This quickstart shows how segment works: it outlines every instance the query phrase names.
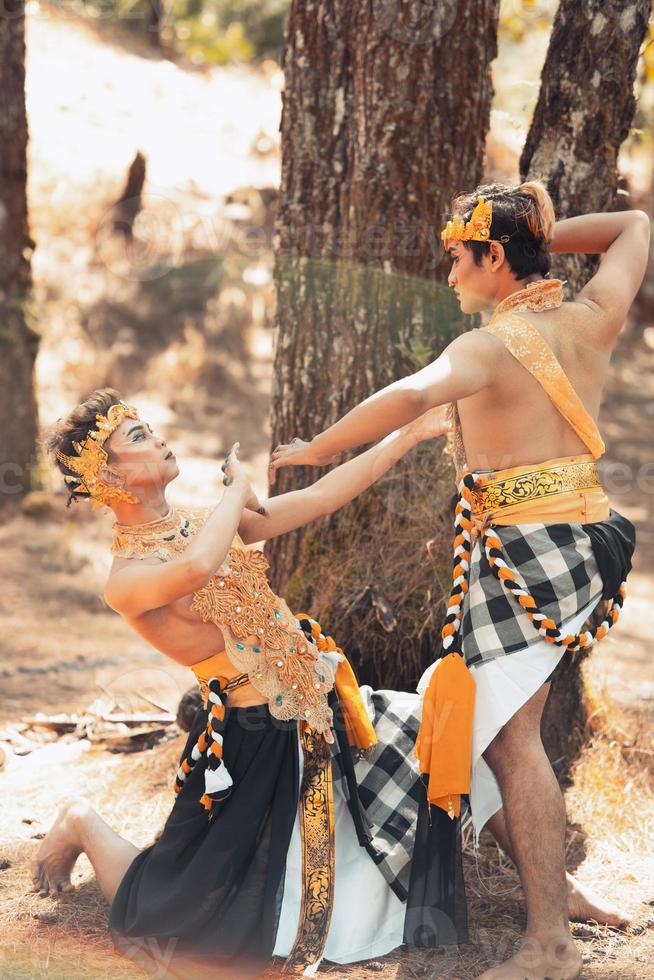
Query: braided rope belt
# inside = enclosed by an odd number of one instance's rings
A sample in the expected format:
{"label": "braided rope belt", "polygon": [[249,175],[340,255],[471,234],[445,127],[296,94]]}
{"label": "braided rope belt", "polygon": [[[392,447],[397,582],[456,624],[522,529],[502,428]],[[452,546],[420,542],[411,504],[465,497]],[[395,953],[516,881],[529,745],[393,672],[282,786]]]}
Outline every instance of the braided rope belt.
{"label": "braided rope belt", "polygon": [[174,784],[174,790],[176,794],[180,792],[189,774],[203,755],[207,756],[207,769],[205,777],[205,792],[200,799],[200,803],[211,813],[214,804],[225,799],[231,791],[232,781],[222,761],[222,753],[226,695],[231,691],[249,682],[248,674],[241,674],[231,679],[222,689],[219,679],[215,677],[201,684],[201,690],[205,699],[208,712],[206,727],[200,734],[189,756],[185,757],[177,771]]}
{"label": "braided rope belt", "polygon": [[626,581],[622,582],[617,594],[610,600],[605,619],[595,628],[574,634],[563,634],[555,622],[542,613],[532,595],[518,583],[515,572],[509,567],[503,557],[501,541],[483,519],[473,518],[473,504],[479,501],[478,473],[466,473],[458,485],[459,497],[455,512],[455,536],[453,544],[453,585],[447,605],[447,612],[441,632],[443,651],[441,656],[454,652],[461,654],[462,644],[460,632],[464,596],[469,588],[469,573],[471,560],[473,532],[478,531],[492,572],[508,594],[512,595],[525,611],[537,631],[546,641],[566,648],[566,652],[576,652],[603,638],[618,619],[626,594]]}
{"label": "braided rope belt", "polygon": [[[177,771],[174,782],[174,791],[177,795],[183,787],[190,773],[201,758],[206,755],[207,765],[205,773],[205,791],[199,801],[207,811],[210,819],[215,815],[215,807],[230,795],[233,781],[222,760],[226,699],[227,693],[251,682],[247,673],[241,673],[229,681],[223,688],[218,677],[213,677],[206,681],[200,681],[201,692],[208,712],[206,727],[200,734],[189,755],[185,756]],[[331,637],[323,636],[319,623],[309,617],[302,615],[298,622],[307,639],[322,651],[340,650]]]}

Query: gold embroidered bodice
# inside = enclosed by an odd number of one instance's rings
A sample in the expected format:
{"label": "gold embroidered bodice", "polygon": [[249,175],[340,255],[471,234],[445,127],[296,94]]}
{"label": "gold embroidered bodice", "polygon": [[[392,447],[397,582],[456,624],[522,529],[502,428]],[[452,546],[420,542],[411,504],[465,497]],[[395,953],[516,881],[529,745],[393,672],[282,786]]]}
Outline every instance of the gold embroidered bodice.
{"label": "gold embroidered bodice", "polygon": [[[588,448],[593,458],[598,458],[605,452],[605,446],[596,424],[573,387],[555,355],[536,327],[527,319],[518,315],[519,311],[530,310],[539,311],[559,307],[562,301],[562,280],[553,279],[530,283],[526,288],[508,296],[496,307],[490,320],[481,329],[498,337],[510,352],[539,382],[554,404]],[[458,481],[464,473],[469,471],[463,442],[461,425],[456,403],[449,405],[448,417],[452,422],[448,445],[456,471]]]}
{"label": "gold embroidered bodice", "polygon": [[[195,592],[191,606],[205,622],[212,622],[222,631],[228,656],[236,668],[247,674],[253,687],[267,699],[271,714],[282,721],[301,717],[320,733],[329,729],[333,717],[327,702],[327,695],[334,685],[335,664],[309,640],[285,602],[272,591],[266,577],[268,562],[261,551],[247,548],[237,534],[226,558],[207,584]],[[145,524],[131,526],[114,524],[111,553],[127,558],[141,558],[154,555],[168,562],[181,554],[212,512],[212,507],[200,508],[173,508],[165,518]]]}

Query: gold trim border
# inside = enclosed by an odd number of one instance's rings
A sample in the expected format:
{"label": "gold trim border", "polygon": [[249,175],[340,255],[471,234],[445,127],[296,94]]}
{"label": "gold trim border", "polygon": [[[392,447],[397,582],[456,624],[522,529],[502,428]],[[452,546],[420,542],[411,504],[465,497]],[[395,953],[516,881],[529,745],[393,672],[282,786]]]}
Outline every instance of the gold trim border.
{"label": "gold trim border", "polygon": [[298,930],[293,947],[284,964],[282,973],[299,974],[322,958],[333,910],[335,879],[334,842],[334,817],[331,752],[328,743],[303,720],[300,724],[300,740],[304,756],[304,770],[300,804],[300,820],[303,856],[301,909]]}
{"label": "gold trim border", "polygon": [[583,461],[544,469],[535,469],[510,477],[494,479],[472,491],[474,515],[479,516],[491,511],[565,493],[590,489],[602,489],[596,463]]}

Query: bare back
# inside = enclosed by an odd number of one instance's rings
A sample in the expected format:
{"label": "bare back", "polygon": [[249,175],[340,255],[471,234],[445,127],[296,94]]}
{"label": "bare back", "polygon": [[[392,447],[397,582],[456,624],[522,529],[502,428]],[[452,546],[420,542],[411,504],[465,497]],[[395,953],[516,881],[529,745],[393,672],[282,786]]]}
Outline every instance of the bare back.
{"label": "bare back", "polygon": [[[548,459],[589,452],[588,447],[569,424],[537,380],[504,346],[498,338],[492,340],[500,348],[495,382],[487,388],[457,402],[468,466],[473,470],[498,469],[543,462]],[[593,342],[593,312],[585,305],[572,302],[547,311],[519,313],[539,331],[551,349],[591,417],[597,422],[603,388],[608,370],[611,352],[605,348],[597,348]]]}

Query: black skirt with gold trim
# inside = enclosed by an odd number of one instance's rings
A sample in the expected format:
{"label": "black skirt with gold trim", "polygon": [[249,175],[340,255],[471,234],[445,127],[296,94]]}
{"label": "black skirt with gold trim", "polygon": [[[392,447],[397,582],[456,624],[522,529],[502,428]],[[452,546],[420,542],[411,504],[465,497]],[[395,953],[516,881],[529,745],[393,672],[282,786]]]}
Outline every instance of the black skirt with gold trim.
{"label": "black skirt with gold trim", "polygon": [[[204,969],[210,967],[212,976],[254,976],[267,962],[273,952],[283,894],[285,863],[299,801],[299,767],[297,721],[283,722],[271,717],[267,704],[227,710],[224,733],[224,763],[233,780],[233,788],[210,821],[199,801],[204,791],[204,766],[195,766],[178,795],[158,841],[138,854],[121,881],[110,910],[109,925],[116,950],[165,977],[205,976]],[[206,711],[199,710],[182,756],[191,750],[206,722]]]}

